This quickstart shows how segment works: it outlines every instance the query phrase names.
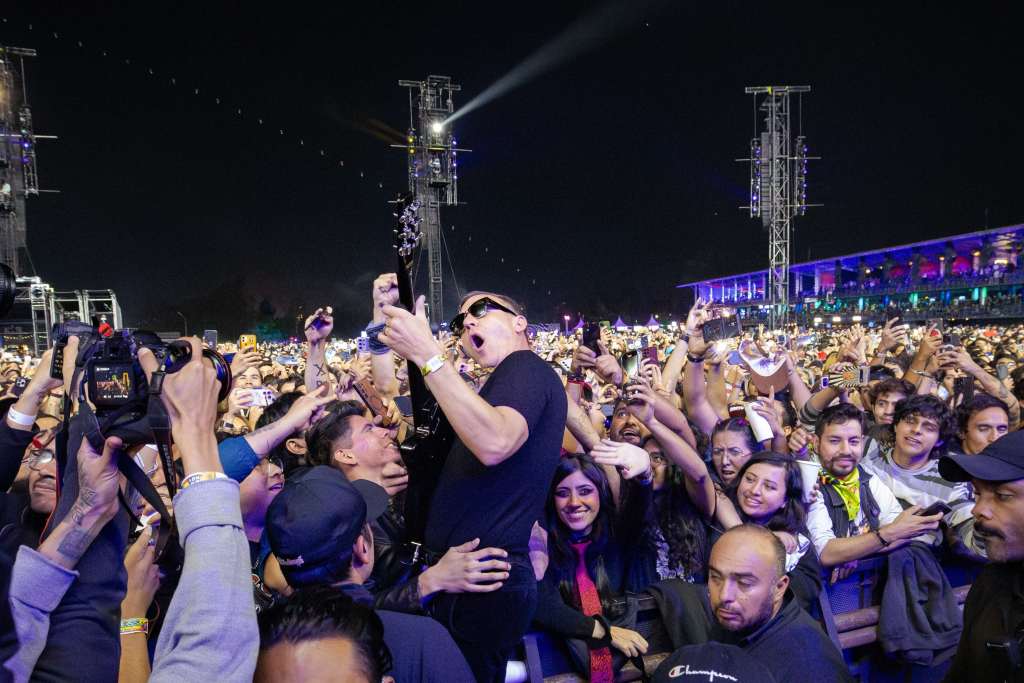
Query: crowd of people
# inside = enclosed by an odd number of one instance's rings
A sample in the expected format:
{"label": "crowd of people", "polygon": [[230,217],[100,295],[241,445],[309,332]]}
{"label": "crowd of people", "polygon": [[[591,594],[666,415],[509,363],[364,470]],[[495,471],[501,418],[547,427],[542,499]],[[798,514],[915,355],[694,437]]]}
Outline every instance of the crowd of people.
{"label": "crowd of people", "polygon": [[[680,325],[618,330],[598,323],[569,334],[530,325],[523,307],[505,293],[470,292],[450,324],[432,331],[421,308],[401,308],[395,274],[382,274],[371,290],[372,319],[359,339],[336,339],[328,306],[308,318],[303,343],[218,344],[219,358],[189,338],[185,360],[172,367],[161,351],[140,345],[124,378],[145,382],[140,414],[108,408],[115,397],[82,371],[86,350],[104,342],[73,335],[40,358],[8,351],[0,368],[0,590],[0,681],[505,681],[526,632],[538,629],[561,643],[580,677],[610,683],[628,662],[643,670],[651,648],[637,625],[637,597],[652,595],[674,650],[653,673],[653,680],[683,680],[685,672],[714,670],[725,680],[852,681],[844,656],[824,631],[819,596],[873,561],[885,566],[878,639],[887,658],[946,671],[947,680],[1021,680],[1024,556],[1024,434],[1018,431],[1024,386],[1024,326],[888,320],[879,326],[747,328],[730,337],[714,320],[727,312],[698,300]],[[945,569],[954,563],[974,580],[962,615]]]}

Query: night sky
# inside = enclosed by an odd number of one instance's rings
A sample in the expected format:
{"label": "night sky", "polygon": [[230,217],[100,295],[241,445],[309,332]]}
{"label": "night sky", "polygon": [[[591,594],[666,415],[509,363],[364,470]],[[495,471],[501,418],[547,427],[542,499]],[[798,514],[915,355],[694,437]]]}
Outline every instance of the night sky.
{"label": "night sky", "polygon": [[[1024,221],[1024,152],[1019,25],[1010,3],[947,9],[931,3],[878,8],[809,6],[775,11],[780,3],[674,3],[641,12],[617,34],[457,122],[455,135],[474,153],[460,156],[460,194],[467,206],[443,210],[442,221],[460,287],[498,289],[523,298],[533,319],[553,320],[566,310],[630,319],[681,311],[688,296],[674,290],[676,283],[765,267],[768,236],[745,213],[749,168],[732,160],[747,155],[755,115],[744,85],[810,84],[813,91],[802,99],[803,129],[813,152],[825,158],[811,167],[809,200],[826,204],[798,220],[792,256],[797,262]],[[587,3],[335,3],[214,3],[10,2],[0,12],[0,43],[38,49],[28,66],[29,94],[38,132],[61,136],[39,146],[41,185],[62,192],[29,200],[29,246],[38,274],[58,288],[114,288],[129,324],[180,330],[176,310],[184,311],[192,328],[245,326],[245,315],[294,316],[300,307],[329,303],[338,309],[338,332],[351,333],[369,317],[369,285],[376,273],[393,269],[388,199],[406,186],[404,152],[390,149],[386,128],[402,133],[408,125],[408,94],[396,81],[443,73],[463,85],[463,104],[595,6]]]}

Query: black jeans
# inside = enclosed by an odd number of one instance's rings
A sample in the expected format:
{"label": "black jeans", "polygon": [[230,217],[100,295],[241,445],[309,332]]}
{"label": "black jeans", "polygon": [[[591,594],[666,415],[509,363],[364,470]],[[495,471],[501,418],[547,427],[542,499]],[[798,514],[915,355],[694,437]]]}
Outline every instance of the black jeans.
{"label": "black jeans", "polygon": [[445,626],[464,655],[478,683],[503,683],[508,659],[522,639],[532,620],[537,600],[536,582],[530,567],[528,576],[513,580],[524,571],[514,562],[510,582],[494,593],[478,593],[440,594],[430,602],[428,609],[431,616]]}

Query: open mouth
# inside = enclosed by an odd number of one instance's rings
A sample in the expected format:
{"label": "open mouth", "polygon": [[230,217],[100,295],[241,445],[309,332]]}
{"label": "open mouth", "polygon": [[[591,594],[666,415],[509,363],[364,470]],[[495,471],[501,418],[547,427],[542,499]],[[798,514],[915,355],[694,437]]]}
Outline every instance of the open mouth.
{"label": "open mouth", "polygon": [[470,341],[474,349],[479,351],[485,343],[483,338],[478,334],[473,333],[469,337]]}
{"label": "open mouth", "polygon": [[634,427],[627,427],[620,430],[620,434],[621,438],[626,439],[640,439],[640,432]]}
{"label": "open mouth", "polygon": [[916,448],[921,446],[921,442],[911,437],[906,437],[905,440],[906,443]]}
{"label": "open mouth", "polygon": [[283,482],[278,482],[268,487],[268,490],[273,491],[279,491],[284,488],[283,487]]}

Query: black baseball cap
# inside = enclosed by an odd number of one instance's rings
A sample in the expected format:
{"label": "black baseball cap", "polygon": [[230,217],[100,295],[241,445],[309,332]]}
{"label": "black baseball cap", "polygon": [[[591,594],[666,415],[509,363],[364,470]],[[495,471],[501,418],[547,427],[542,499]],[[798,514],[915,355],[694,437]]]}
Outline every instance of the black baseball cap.
{"label": "black baseball cap", "polygon": [[342,563],[351,556],[353,545],[367,522],[376,520],[387,509],[388,495],[380,485],[365,480],[349,481],[342,472],[328,466],[315,466],[288,480],[267,511],[267,532],[271,547],[289,584],[294,587],[318,583],[331,567]]}
{"label": "black baseball cap", "polygon": [[960,482],[974,479],[997,482],[1024,479],[1024,431],[1014,431],[991,443],[977,455],[958,454],[942,456],[939,463],[939,471],[942,477],[949,481]]}
{"label": "black baseball cap", "polygon": [[684,646],[674,652],[661,663],[653,674],[652,683],[704,683],[710,680],[735,681],[737,683],[775,683],[775,679],[765,666],[737,646],[712,641],[707,643]]}

